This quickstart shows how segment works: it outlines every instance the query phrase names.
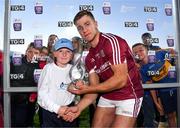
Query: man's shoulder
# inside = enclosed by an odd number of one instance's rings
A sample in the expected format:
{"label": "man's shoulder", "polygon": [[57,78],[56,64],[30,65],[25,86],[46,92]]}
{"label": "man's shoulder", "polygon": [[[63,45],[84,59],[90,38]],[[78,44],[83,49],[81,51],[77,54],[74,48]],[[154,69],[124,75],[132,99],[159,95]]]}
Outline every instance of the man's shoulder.
{"label": "man's shoulder", "polygon": [[[113,46],[117,47],[119,43],[120,44],[122,44],[118,46],[121,47],[127,47],[128,44],[127,44],[126,40],[119,36],[114,34],[108,33],[102,33],[102,35],[100,39],[100,41],[104,42],[103,47],[105,48],[106,47]],[[116,45],[113,45],[114,44]]]}
{"label": "man's shoulder", "polygon": [[101,36],[99,37],[104,38],[108,40],[118,39],[119,40],[124,40],[122,37],[115,34],[109,33],[101,33]]}

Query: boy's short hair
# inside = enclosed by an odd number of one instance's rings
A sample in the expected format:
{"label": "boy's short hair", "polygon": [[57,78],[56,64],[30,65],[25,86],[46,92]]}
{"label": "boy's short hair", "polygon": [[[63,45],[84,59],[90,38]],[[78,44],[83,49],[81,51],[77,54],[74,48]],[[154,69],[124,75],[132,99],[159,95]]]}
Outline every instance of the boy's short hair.
{"label": "boy's short hair", "polygon": [[137,46],[141,45],[147,49],[147,46],[145,44],[141,43],[136,43],[131,47],[133,48]]}
{"label": "boy's short hair", "polygon": [[36,49],[40,51],[42,49],[40,48],[35,46],[34,42],[31,42],[28,46],[26,50],[26,52],[29,48],[33,48]]}
{"label": "boy's short hair", "polygon": [[48,50],[49,49],[45,46],[42,46],[41,49],[41,51],[44,49]]}
{"label": "boy's short hair", "polygon": [[141,37],[142,39],[147,38],[152,38],[152,35],[150,33],[146,32],[147,33],[143,33]]}

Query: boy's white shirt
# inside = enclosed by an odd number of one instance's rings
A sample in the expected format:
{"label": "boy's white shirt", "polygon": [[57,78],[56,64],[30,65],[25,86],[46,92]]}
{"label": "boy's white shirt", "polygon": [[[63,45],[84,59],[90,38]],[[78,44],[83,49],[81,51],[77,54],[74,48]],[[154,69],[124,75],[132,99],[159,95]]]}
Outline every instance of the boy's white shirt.
{"label": "boy's white shirt", "polygon": [[63,68],[59,67],[54,63],[48,63],[43,69],[40,76],[38,84],[38,104],[43,108],[51,112],[52,112],[58,113],[59,108],[62,106],[69,105],[74,99],[75,95],[61,88],[60,89],[60,85],[63,83],[68,85],[71,81],[69,77],[69,71],[72,65],[71,64],[67,64],[67,66]]}

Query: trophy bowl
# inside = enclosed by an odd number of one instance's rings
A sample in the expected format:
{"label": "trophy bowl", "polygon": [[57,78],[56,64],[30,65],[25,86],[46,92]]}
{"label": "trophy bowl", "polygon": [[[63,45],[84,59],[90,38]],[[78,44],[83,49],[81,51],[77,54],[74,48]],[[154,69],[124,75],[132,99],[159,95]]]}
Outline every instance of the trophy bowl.
{"label": "trophy bowl", "polygon": [[72,61],[73,65],[70,70],[69,73],[70,78],[73,84],[75,84],[75,82],[79,80],[83,80],[83,79],[85,75],[85,69],[84,65],[83,65],[81,60],[82,56],[82,54],[77,54],[74,56],[73,63]]}

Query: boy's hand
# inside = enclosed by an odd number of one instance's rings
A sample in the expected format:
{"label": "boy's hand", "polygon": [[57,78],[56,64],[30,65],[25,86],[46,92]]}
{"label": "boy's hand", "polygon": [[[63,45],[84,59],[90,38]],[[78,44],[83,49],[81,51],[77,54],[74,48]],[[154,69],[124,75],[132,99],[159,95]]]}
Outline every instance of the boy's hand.
{"label": "boy's hand", "polygon": [[63,116],[65,112],[68,107],[66,106],[61,106],[58,111],[58,118],[62,117]]}
{"label": "boy's hand", "polygon": [[63,116],[61,117],[65,120],[71,122],[79,116],[81,112],[79,110],[77,106],[71,106],[73,107],[69,107],[68,110],[67,108]]}

